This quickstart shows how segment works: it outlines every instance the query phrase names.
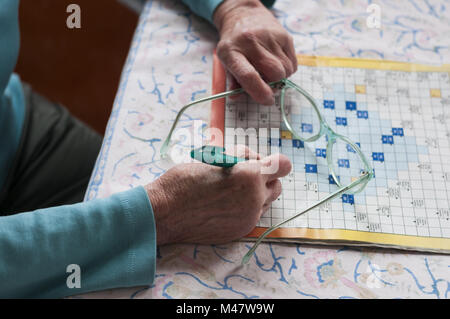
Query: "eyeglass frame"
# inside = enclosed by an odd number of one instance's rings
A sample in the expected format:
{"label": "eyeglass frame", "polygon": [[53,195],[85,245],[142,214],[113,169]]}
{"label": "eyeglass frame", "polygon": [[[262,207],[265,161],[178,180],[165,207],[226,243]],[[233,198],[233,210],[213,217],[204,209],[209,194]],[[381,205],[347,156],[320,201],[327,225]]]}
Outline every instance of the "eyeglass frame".
{"label": "eyeglass frame", "polygon": [[[253,246],[242,259],[242,264],[247,263],[258,246],[265,237],[274,230],[332,199],[342,194],[346,193],[355,194],[363,191],[368,182],[374,177],[374,171],[366,157],[358,145],[345,136],[341,135],[334,131],[326,121],[320,112],[315,100],[309,93],[293,82],[288,79],[281,79],[283,80],[267,83],[272,88],[280,90],[280,109],[283,121],[285,125],[294,138],[303,142],[314,142],[324,135],[327,137],[326,158],[329,170],[334,181],[338,188],[336,191],[299,213],[269,228],[258,238]],[[308,138],[304,138],[298,135],[291,125],[286,115],[285,108],[285,93],[287,88],[291,88],[296,90],[304,96],[312,105],[320,122],[320,129],[318,133]],[[340,139],[348,144],[359,156],[364,167],[364,170],[359,178],[344,187],[340,182],[334,169],[332,152],[334,144]],[[235,95],[245,93],[244,89],[239,88],[196,100],[184,106],[180,109],[167,137],[160,150],[161,158],[167,157],[167,151],[174,131],[183,113],[189,108],[194,105]],[[357,186],[357,190],[352,190]]]}

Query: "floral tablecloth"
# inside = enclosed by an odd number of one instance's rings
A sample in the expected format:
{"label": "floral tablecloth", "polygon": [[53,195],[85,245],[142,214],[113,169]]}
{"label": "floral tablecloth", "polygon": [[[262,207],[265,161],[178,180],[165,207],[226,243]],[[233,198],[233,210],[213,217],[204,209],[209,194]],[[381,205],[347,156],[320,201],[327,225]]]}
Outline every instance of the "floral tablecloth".
{"label": "floral tablecloth", "polygon": [[[249,243],[239,242],[225,245],[177,245],[162,247],[158,250],[157,272],[154,284],[150,287],[140,287],[92,293],[83,297],[130,298],[450,298],[450,256],[377,249],[284,244],[263,244],[247,265],[240,266],[241,257],[249,250]],[[178,0],[148,0],[142,13],[125,67],[100,154],[86,196],[86,200],[105,197],[113,193],[150,182],[165,172],[170,165],[159,159],[159,149],[180,107],[196,97],[208,95],[211,89],[212,53],[218,38],[216,31],[208,22],[195,16]],[[374,10],[371,1],[341,0],[323,0],[309,1],[277,0],[273,12],[286,29],[294,36],[297,54],[370,58],[439,64],[450,63],[450,1],[441,0],[378,1]],[[208,120],[208,109],[203,109],[182,118],[184,126],[189,127],[194,119]],[[374,27],[373,17],[379,12],[381,18],[379,28]]]}

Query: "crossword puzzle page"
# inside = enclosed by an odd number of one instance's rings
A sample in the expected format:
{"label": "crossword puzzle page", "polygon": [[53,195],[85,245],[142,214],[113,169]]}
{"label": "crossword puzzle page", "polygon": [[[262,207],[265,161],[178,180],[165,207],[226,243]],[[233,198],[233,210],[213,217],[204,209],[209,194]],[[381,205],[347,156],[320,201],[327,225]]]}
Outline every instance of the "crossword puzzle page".
{"label": "crossword puzzle page", "polygon": [[[375,176],[368,184],[363,192],[354,195],[345,194],[297,218],[270,234],[269,240],[361,244],[450,253],[450,93],[449,66],[442,67],[383,61],[341,58],[299,56],[299,69],[290,79],[313,96],[325,120],[336,132],[349,138],[358,144],[374,168]],[[283,193],[262,217],[258,225],[248,238],[256,238],[266,229],[302,211],[337,189],[326,162],[326,136],[308,144],[295,139],[283,123],[278,98],[277,105],[271,107],[258,105],[246,96],[236,100],[228,99],[222,109],[213,106],[211,117],[223,122],[219,125],[224,131],[224,144],[225,148],[237,143],[244,144],[263,155],[281,153],[289,157],[293,165],[291,173],[282,179]],[[344,149],[337,153],[337,166],[350,168],[354,163],[352,149]],[[313,130],[306,111],[299,119],[303,131]],[[248,128],[256,128],[256,139],[248,138]],[[220,76],[220,81],[225,82],[225,76]],[[240,134],[236,128],[244,129]],[[214,86],[218,86],[216,77]]]}

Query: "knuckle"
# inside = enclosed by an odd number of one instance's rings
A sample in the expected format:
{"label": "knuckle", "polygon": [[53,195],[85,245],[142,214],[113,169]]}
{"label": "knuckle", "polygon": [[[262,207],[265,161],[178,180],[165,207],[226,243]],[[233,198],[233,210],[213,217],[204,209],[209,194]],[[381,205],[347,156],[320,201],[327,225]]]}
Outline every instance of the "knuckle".
{"label": "knuckle", "polygon": [[282,64],[280,63],[273,62],[266,64],[268,65],[268,69],[269,71],[267,75],[269,79],[267,80],[272,81],[277,81],[285,77],[286,77],[286,72]]}
{"label": "knuckle", "polygon": [[241,40],[248,42],[249,42],[253,43],[257,41],[257,33],[252,30],[245,30],[241,32],[240,35]]}
{"label": "knuckle", "polygon": [[280,45],[286,45],[290,43],[288,42],[293,42],[294,38],[293,37],[286,29],[282,28],[283,29],[279,29],[276,35],[276,37]]}
{"label": "knuckle", "polygon": [[231,51],[233,46],[232,41],[228,40],[220,40],[217,46],[217,53],[220,59],[224,57]]}
{"label": "knuckle", "polygon": [[[238,60],[232,58],[225,61],[225,64],[228,69],[233,71],[235,72],[239,72],[240,68],[240,64]],[[237,73],[235,77],[237,82],[239,83],[241,79],[240,78]]]}
{"label": "knuckle", "polygon": [[292,35],[290,33],[286,32],[285,35],[286,42],[289,43],[294,41],[294,39]]}
{"label": "knuckle", "polygon": [[285,60],[287,61],[283,61],[284,66],[286,75],[285,77],[288,77],[293,74],[294,70],[292,64],[289,60]]}
{"label": "knuckle", "polygon": [[241,83],[249,83],[255,81],[257,76],[256,72],[248,70],[244,71],[239,75],[239,80],[243,82]]}

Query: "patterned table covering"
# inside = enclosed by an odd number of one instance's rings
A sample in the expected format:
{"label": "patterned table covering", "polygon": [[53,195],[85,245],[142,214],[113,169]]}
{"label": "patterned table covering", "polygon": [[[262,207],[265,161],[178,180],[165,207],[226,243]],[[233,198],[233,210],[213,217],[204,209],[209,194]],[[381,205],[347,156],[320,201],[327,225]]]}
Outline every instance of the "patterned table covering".
{"label": "patterned table covering", "polygon": [[[237,242],[225,245],[176,245],[159,248],[155,282],[153,286],[114,290],[87,294],[82,297],[130,298],[450,298],[450,256],[377,249],[285,244],[262,244],[248,264],[240,267],[241,257],[249,250],[249,243]],[[163,174],[171,165],[159,159],[159,149],[180,107],[192,99],[211,93],[212,53],[218,38],[215,29],[204,20],[193,15],[188,8],[176,0],[148,0],[142,13],[125,67],[100,154],[86,196],[86,200],[105,197],[113,193],[148,183]],[[381,28],[369,28],[366,23],[370,14],[367,9],[371,1],[342,0],[328,1],[323,0],[311,1],[277,0],[273,12],[285,28],[293,35],[297,53],[314,55],[371,58],[437,64],[450,63],[450,1],[413,0],[407,1],[378,1],[381,20]],[[195,111],[183,117],[183,126],[191,127],[194,119],[208,120],[208,109]]]}

